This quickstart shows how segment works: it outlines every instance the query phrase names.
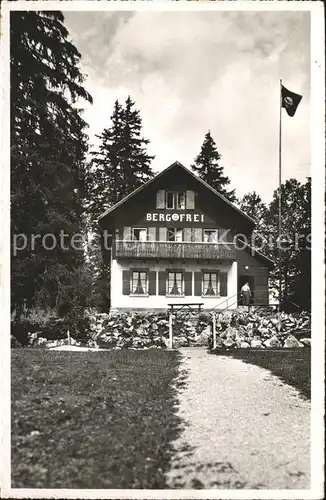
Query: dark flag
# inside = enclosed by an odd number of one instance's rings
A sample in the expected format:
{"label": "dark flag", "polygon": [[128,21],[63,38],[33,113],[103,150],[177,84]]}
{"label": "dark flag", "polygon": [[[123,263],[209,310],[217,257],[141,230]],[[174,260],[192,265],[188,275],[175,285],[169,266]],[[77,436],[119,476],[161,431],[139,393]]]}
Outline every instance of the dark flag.
{"label": "dark flag", "polygon": [[292,117],[293,117],[300,102],[302,98],[302,96],[290,91],[287,89],[282,85],[281,86],[282,107],[286,109],[288,115]]}

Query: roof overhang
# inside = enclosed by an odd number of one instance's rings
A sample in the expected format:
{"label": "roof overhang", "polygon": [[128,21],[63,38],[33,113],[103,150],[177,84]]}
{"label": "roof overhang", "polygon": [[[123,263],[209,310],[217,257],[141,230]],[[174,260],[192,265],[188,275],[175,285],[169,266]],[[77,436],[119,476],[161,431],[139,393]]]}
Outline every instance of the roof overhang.
{"label": "roof overhang", "polygon": [[275,266],[275,262],[259,251],[248,244],[246,242],[244,249],[249,252],[252,257],[262,261],[269,267],[272,268]]}

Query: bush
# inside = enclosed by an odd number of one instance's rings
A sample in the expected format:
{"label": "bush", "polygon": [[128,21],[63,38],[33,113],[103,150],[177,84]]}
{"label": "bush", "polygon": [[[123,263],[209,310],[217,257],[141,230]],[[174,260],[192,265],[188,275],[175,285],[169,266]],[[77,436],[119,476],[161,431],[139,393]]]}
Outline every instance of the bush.
{"label": "bush", "polygon": [[[75,309],[73,314],[69,313],[66,317],[60,317],[52,310],[33,309],[23,315],[19,318],[13,318],[11,322],[11,334],[21,346],[25,346],[29,345],[35,341],[38,337],[44,338],[48,340],[61,340],[67,338],[67,332],[69,329],[71,337],[77,340],[87,342],[89,338],[89,320],[82,310]],[[12,341],[12,346],[14,346]]]}

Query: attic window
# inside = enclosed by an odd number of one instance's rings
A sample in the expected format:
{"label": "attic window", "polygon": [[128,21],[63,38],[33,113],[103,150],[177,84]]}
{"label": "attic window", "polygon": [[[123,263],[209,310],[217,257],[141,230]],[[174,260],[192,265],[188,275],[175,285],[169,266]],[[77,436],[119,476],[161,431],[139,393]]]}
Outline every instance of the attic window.
{"label": "attic window", "polygon": [[195,207],[195,195],[194,191],[190,190],[184,191],[173,191],[171,190],[167,191],[163,190],[158,190],[156,194],[156,209],[181,210],[193,210]]}
{"label": "attic window", "polygon": [[166,194],[166,209],[171,209],[184,210],[185,208],[186,202],[186,193],[183,191],[167,191]]}
{"label": "attic window", "polygon": [[185,209],[185,192],[178,192],[176,193],[177,197],[177,209]]}
{"label": "attic window", "polygon": [[166,208],[169,209],[174,209],[174,193],[171,191],[167,191],[166,194]]}

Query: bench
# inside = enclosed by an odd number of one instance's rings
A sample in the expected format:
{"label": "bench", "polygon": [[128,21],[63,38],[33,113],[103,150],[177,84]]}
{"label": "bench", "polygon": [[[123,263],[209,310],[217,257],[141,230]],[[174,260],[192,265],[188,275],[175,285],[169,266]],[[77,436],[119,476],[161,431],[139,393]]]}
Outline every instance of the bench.
{"label": "bench", "polygon": [[201,312],[202,310],[202,305],[203,307],[204,303],[183,303],[179,304],[173,303],[175,304],[172,303],[168,304],[169,310],[169,312],[174,312],[180,311],[184,309],[187,309],[192,312]]}

